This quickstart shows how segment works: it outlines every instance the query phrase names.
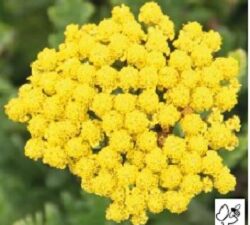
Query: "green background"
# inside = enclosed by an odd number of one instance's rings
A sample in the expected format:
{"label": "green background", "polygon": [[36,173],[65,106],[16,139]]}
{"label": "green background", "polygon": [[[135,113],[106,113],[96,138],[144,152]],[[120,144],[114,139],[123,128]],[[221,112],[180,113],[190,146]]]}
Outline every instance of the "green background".
{"label": "green background", "polygon": [[[11,97],[15,96],[18,86],[24,83],[26,78],[30,73],[30,63],[36,58],[36,54],[46,46],[56,47],[63,39],[63,32],[65,25],[73,22],[81,24],[88,22],[97,22],[110,15],[111,8],[115,5],[123,3],[130,5],[134,13],[138,13],[139,7],[146,1],[138,0],[29,0],[22,1],[18,0],[0,0],[0,225],[9,225],[111,225],[116,223],[105,220],[105,208],[107,204],[105,199],[86,194],[81,191],[79,181],[66,170],[62,171],[50,168],[38,162],[32,161],[24,157],[23,150],[24,144],[29,136],[24,126],[9,121],[4,114],[2,107]],[[219,55],[231,54],[239,60],[241,69],[239,78],[242,84],[242,88],[239,97],[239,103],[233,112],[240,115],[242,122],[239,147],[234,152],[222,152],[226,164],[231,168],[238,181],[236,191],[225,197],[247,198],[247,83],[246,60],[247,36],[247,0],[157,0],[164,12],[169,15],[176,25],[177,31],[183,23],[194,20],[198,21],[207,29],[212,28],[219,31],[223,37],[223,45]],[[180,215],[171,214],[165,211],[157,215],[150,215],[149,225],[177,225],[181,224],[200,225],[214,225],[214,198],[221,197],[216,191],[208,194],[202,194],[193,200],[188,211]],[[128,221],[122,224],[130,224]]]}

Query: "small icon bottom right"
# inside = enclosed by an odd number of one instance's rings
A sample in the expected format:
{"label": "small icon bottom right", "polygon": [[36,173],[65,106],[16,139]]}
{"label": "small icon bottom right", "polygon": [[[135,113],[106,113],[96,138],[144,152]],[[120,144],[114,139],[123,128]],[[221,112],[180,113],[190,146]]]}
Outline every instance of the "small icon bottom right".
{"label": "small icon bottom right", "polygon": [[232,224],[239,225],[245,225],[245,199],[215,199],[215,225],[234,225]]}

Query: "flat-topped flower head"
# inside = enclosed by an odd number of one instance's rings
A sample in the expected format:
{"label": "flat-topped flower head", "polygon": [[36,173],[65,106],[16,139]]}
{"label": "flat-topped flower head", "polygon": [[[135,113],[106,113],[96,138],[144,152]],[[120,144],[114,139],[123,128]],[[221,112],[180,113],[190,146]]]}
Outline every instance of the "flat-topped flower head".
{"label": "flat-topped flower head", "polygon": [[202,192],[210,192],[215,188],[223,195],[235,189],[236,181],[218,153],[222,148],[231,151],[239,144],[236,134],[240,129],[240,119],[235,115],[224,121],[223,113],[231,110],[237,103],[238,92],[240,87],[237,77],[239,69],[237,61],[231,57],[215,57],[214,53],[220,49],[221,38],[218,32],[211,30],[205,32],[199,22],[187,22],[175,36],[174,24],[155,2],[147,2],[141,8],[137,19],[126,5],[113,7],[112,16],[101,21],[98,25],[94,24],[79,25],[73,24],[68,25],[65,32],[65,41],[56,49],[45,49],[39,53],[36,61],[32,63],[32,73],[27,83],[20,87],[17,97],[10,100],[5,107],[6,113],[11,120],[26,124],[31,136],[25,147],[25,155],[34,160],[40,160],[47,165],[60,169],[69,168],[72,173],[82,179],[81,187],[87,192],[108,198],[112,201],[106,212],[106,219],[118,222],[129,220],[135,225],[145,224],[148,219],[148,212],[159,213],[166,209],[173,213],[181,213],[187,209],[192,198]]}

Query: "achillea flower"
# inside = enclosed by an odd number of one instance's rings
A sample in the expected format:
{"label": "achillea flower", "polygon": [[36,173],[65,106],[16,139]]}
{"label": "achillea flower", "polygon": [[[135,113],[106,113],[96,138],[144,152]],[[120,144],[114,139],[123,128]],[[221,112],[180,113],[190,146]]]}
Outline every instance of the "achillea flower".
{"label": "achillea flower", "polygon": [[[238,62],[230,57],[214,58],[213,54],[221,48],[221,36],[215,31],[204,31],[198,22],[190,22],[184,25],[174,41],[174,24],[161,10],[157,3],[149,2],[140,8],[139,23],[126,5],[118,6],[113,9],[111,18],[101,21],[99,25],[91,24],[80,26],[73,24],[67,26],[65,33],[65,42],[60,45],[58,50],[45,48],[32,65],[32,75],[28,78],[29,82],[21,87],[17,98],[12,99],[5,107],[6,112],[10,119],[27,124],[31,137],[27,142],[25,148],[25,156],[35,160],[40,159],[46,164],[59,169],[69,168],[71,172],[82,179],[82,187],[85,191],[109,198],[113,201],[107,210],[106,218],[118,222],[129,219],[134,225],[145,224],[148,218],[146,211],[158,213],[166,209],[174,213],[180,213],[186,210],[192,198],[202,192],[212,191],[213,187],[223,194],[235,189],[236,179],[224,165],[218,151],[222,149],[233,150],[239,142],[235,134],[240,128],[240,122],[237,116],[224,120],[223,113],[232,109],[237,104],[237,94],[240,86],[237,79],[238,69]],[[170,52],[169,46],[171,42],[175,49]],[[203,112],[207,112],[205,118]]]}

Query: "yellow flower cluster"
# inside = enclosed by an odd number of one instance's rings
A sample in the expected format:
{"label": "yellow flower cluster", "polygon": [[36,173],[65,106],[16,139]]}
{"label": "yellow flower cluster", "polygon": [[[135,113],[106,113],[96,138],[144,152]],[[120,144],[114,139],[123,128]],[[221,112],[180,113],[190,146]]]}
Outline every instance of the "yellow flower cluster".
{"label": "yellow flower cluster", "polygon": [[5,108],[10,119],[27,124],[31,136],[25,147],[25,155],[35,160],[41,159],[46,164],[61,169],[68,167],[72,173],[81,178],[84,191],[111,198],[112,202],[107,210],[106,218],[118,222],[129,219],[134,225],[145,224],[148,218],[146,212],[158,213],[166,209],[174,213],[180,213],[186,210],[191,199],[201,192],[209,192],[214,188],[223,194],[233,191],[236,183],[235,178],[224,164],[217,150],[223,149],[232,150],[239,144],[235,134],[240,128],[240,119],[236,116],[224,120],[223,113],[231,110],[237,104],[237,96],[240,86],[237,79],[238,63],[234,58],[214,57],[213,54],[221,48],[221,36],[215,31],[204,31],[198,22],[190,22],[184,25],[174,41],[174,24],[161,10],[155,2],[149,2],[141,7],[137,21],[126,5],[114,7],[111,18],[105,19],[98,24],[72,25],[67,26],[65,33],[65,42],[60,45],[58,50],[46,48],[38,54],[38,58],[32,65],[32,75],[28,78],[29,82],[19,89],[18,97],[11,100]]}

